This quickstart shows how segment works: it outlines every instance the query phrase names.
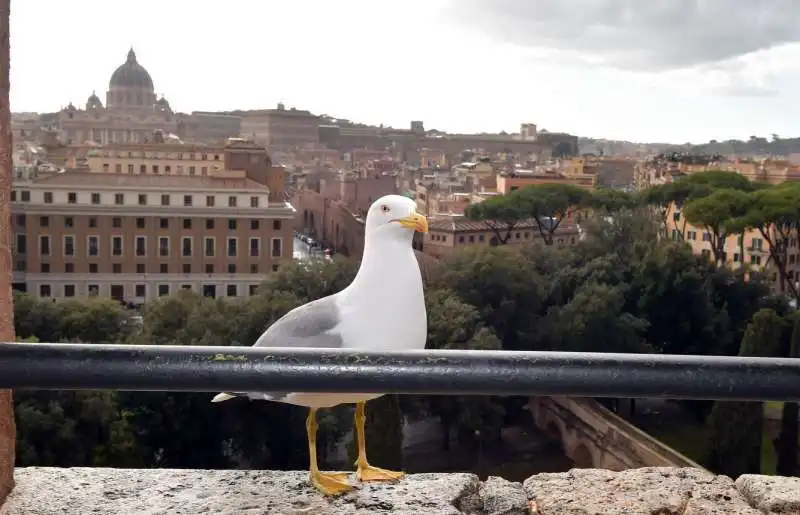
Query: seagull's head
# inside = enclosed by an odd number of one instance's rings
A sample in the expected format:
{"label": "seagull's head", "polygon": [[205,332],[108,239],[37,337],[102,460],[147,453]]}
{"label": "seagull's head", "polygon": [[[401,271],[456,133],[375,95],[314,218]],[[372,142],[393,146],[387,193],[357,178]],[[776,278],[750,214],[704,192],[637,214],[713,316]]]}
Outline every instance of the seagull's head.
{"label": "seagull's head", "polygon": [[367,214],[365,231],[367,235],[380,235],[386,237],[393,237],[411,242],[414,232],[427,233],[428,229],[428,223],[426,217],[416,212],[416,202],[406,197],[398,195],[386,195],[376,200],[369,209]]}

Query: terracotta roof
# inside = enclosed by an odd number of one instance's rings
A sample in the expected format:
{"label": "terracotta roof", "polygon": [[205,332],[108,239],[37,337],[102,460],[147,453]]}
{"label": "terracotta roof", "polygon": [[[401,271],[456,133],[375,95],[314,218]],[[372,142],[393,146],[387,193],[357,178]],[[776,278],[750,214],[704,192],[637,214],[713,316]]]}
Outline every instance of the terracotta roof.
{"label": "terracotta roof", "polygon": [[54,175],[37,180],[36,184],[59,186],[88,186],[111,187],[149,187],[182,188],[233,189],[243,189],[266,190],[266,186],[248,178],[220,178],[203,176],[149,175],[132,175],[77,172],[73,171]]}
{"label": "terracotta roof", "polygon": [[[451,218],[434,218],[429,221],[429,230],[449,232],[456,232],[485,231],[490,228],[484,221],[476,221],[458,217]],[[530,219],[519,223],[515,227],[515,229],[539,229],[534,219]],[[574,224],[570,224],[563,222],[557,230],[557,233],[572,232],[577,232],[577,226]]]}

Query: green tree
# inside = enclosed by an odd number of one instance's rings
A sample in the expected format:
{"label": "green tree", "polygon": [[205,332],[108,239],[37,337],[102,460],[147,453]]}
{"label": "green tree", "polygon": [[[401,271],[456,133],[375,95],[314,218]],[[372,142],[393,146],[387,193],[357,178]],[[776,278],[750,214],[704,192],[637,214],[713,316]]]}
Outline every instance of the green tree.
{"label": "green tree", "polygon": [[635,209],[639,204],[639,199],[635,196],[623,190],[610,188],[598,188],[588,197],[587,202],[588,206],[599,213],[614,214],[623,211],[627,211]]}
{"label": "green tree", "polygon": [[750,196],[750,204],[747,212],[738,223],[742,225],[756,229],[767,243],[769,255],[768,263],[772,263],[776,271],[778,287],[780,292],[788,294],[796,301],[800,301],[800,291],[793,277],[793,270],[789,270],[789,250],[793,239],[797,239],[800,222],[800,185],[794,182],[789,182],[755,191]]}
{"label": "green tree", "polygon": [[470,204],[465,210],[465,216],[470,219],[483,221],[493,232],[497,244],[506,244],[511,237],[514,230],[519,224],[530,218],[531,214],[526,209],[519,194],[512,192],[508,195],[501,195],[490,197],[478,203]]}
{"label": "green tree", "polygon": [[750,207],[750,195],[740,190],[728,189],[720,189],[707,196],[698,197],[690,200],[683,207],[682,214],[687,221],[695,226],[704,228],[710,236],[710,249],[717,265],[722,266],[725,262],[725,242],[728,236],[743,230],[736,221],[744,217]]}
{"label": "green tree", "polygon": [[545,244],[552,245],[554,234],[564,220],[571,216],[573,212],[588,206],[591,198],[591,193],[580,187],[568,184],[558,184],[554,183],[526,187],[512,193],[519,195],[524,209],[533,219]]}
{"label": "green tree", "polygon": [[[742,474],[760,474],[761,448],[764,417],[763,412],[763,402],[716,402],[707,421],[709,449],[706,466],[716,472],[735,478]],[[785,326],[785,320],[771,309],[764,309],[756,313],[743,338],[739,354],[743,357],[768,356],[777,356],[780,352]]]}
{"label": "green tree", "polygon": [[[449,450],[453,435],[460,444],[475,448],[480,442],[496,443],[500,441],[500,432],[505,414],[504,406],[498,398],[475,396],[415,396],[404,403],[404,407],[416,415],[420,413],[438,418],[442,429],[441,445],[443,450]],[[475,308],[464,302],[452,291],[440,288],[426,290],[426,303],[428,311],[428,349],[451,349],[496,350],[501,349],[501,342],[489,329],[483,326],[480,314]]]}
{"label": "green tree", "polygon": [[[782,409],[781,430],[777,445],[778,457],[776,471],[778,475],[793,477],[800,475],[800,465],[798,458],[798,443],[800,439],[800,430],[798,420],[800,416],[800,410],[797,402],[785,402]],[[788,358],[800,358],[800,317],[793,316],[793,328]]]}

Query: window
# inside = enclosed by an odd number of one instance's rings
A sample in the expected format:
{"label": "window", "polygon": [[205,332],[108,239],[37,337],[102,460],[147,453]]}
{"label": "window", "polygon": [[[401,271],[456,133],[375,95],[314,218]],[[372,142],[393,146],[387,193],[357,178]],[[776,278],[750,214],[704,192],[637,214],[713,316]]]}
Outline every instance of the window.
{"label": "window", "polygon": [[112,236],[112,256],[123,256],[123,236]]}
{"label": "window", "polygon": [[237,249],[238,239],[234,237],[229,237],[227,240],[227,253],[228,257],[237,257]]}
{"label": "window", "polygon": [[120,193],[116,193],[114,197],[116,206],[117,205],[123,205],[124,203],[124,194]]}
{"label": "window", "polygon": [[27,254],[27,234],[16,234],[16,250],[15,248],[17,254]]}
{"label": "window", "polygon": [[204,242],[204,255],[207,257],[215,257],[215,237],[205,237]]}
{"label": "window", "polygon": [[186,229],[191,229],[192,227],[192,220],[188,218],[184,218],[182,222],[183,222],[183,228]]}
{"label": "window", "polygon": [[206,264],[204,268],[205,268],[205,273],[209,274],[213,274],[215,272],[215,268],[213,264]]}
{"label": "window", "polygon": [[40,255],[45,256],[51,256],[51,241],[50,236],[39,236],[39,251]]}
{"label": "window", "polygon": [[50,273],[50,264],[48,263],[40,263],[40,273],[45,274]]}
{"label": "window", "polygon": [[226,295],[229,297],[234,297],[238,295],[238,289],[237,285],[233,284],[230,284],[226,286]]}
{"label": "window", "polygon": [[271,238],[271,257],[278,258],[282,257],[283,243],[283,238]]}
{"label": "window", "polygon": [[135,252],[136,256],[146,256],[146,237],[142,236],[136,236],[135,243]]}
{"label": "window", "polygon": [[99,294],[99,285],[95,284],[91,284],[87,286],[88,295],[92,297],[100,295]]}
{"label": "window", "polygon": [[164,274],[170,273],[169,272],[169,265],[166,263],[161,263],[159,267],[159,273]]}
{"label": "window", "polygon": [[182,265],[182,273],[186,274],[190,274],[191,272],[191,264],[187,263],[186,263]]}
{"label": "window", "polygon": [[237,228],[237,220],[235,219],[228,219],[228,229],[232,231],[235,231]]}
{"label": "window", "polygon": [[145,218],[141,218],[141,217],[136,219],[136,225],[137,229],[144,229],[146,226],[146,222]]}
{"label": "window", "polygon": [[89,273],[94,274],[98,273],[99,268],[97,263],[90,263],[89,266]]}
{"label": "window", "polygon": [[122,218],[120,217],[112,217],[112,227],[115,228],[121,228],[122,226]]}
{"label": "window", "polygon": [[228,207],[237,207],[237,197],[235,196],[229,196],[228,199]]}
{"label": "window", "polygon": [[253,230],[259,230],[260,226],[259,220],[255,219],[251,219],[253,220],[250,220],[250,229]]}
{"label": "window", "polygon": [[138,274],[142,274],[146,273],[146,265],[142,263],[138,263],[137,265],[136,263],[136,273]]}
{"label": "window", "polygon": [[203,285],[202,286],[202,295],[205,297],[209,297],[213,298],[216,297],[216,286],[212,284],[205,284]]}
{"label": "window", "polygon": [[87,256],[99,256],[99,236],[87,236]]}
{"label": "window", "polygon": [[159,237],[159,256],[164,257],[169,257],[169,237]]}
{"label": "window", "polygon": [[72,263],[65,263],[64,269],[65,273],[74,273],[74,264]]}
{"label": "window", "polygon": [[115,164],[115,173],[122,173],[122,164]]}
{"label": "window", "polygon": [[251,264],[250,267],[250,273],[253,274],[257,274],[259,273],[259,269],[258,264]]}
{"label": "window", "polygon": [[252,285],[248,285],[248,292],[250,296],[252,296],[256,295],[258,289],[258,285],[254,284],[250,284]]}
{"label": "window", "polygon": [[254,237],[249,238],[249,255],[252,257],[258,257],[260,254],[260,238]]}
{"label": "window", "polygon": [[157,288],[158,296],[168,296],[170,292],[170,286],[167,284],[159,284]]}
{"label": "window", "polygon": [[166,194],[162,194],[161,197],[161,205],[164,206],[169,206],[170,204],[170,195]]}
{"label": "window", "polygon": [[75,256],[75,240],[74,236],[64,236],[63,241],[63,256]]}
{"label": "window", "polygon": [[259,197],[257,196],[251,196],[250,199],[250,207],[253,208],[258,208],[259,206]]}
{"label": "window", "polygon": [[210,196],[206,196],[206,206],[209,207],[214,207],[215,205],[215,196],[214,196],[208,195]]}
{"label": "window", "polygon": [[152,171],[154,174],[158,174],[159,172],[159,166],[157,165],[153,165],[152,167]]}
{"label": "window", "polygon": [[63,296],[66,297],[75,297],[76,289],[75,285],[73,284],[65,284],[63,287]]}
{"label": "window", "polygon": [[189,175],[195,175],[196,173],[196,167],[194,166],[189,166]]}
{"label": "window", "polygon": [[182,257],[192,257],[192,246],[193,248],[192,241],[193,241],[192,237],[182,237],[181,242],[181,253]]}
{"label": "window", "polygon": [[[51,192],[45,192],[43,196],[44,203],[47,204],[52,204],[53,202],[53,193]],[[25,197],[25,193],[28,193],[28,198],[29,196],[29,192],[22,192],[23,201],[26,201]]]}
{"label": "window", "polygon": [[24,215],[17,215],[16,218],[17,225],[21,227],[26,227],[26,215],[22,214]]}
{"label": "window", "polygon": [[68,203],[71,204],[77,204],[77,193],[73,192],[69,192],[68,195]]}
{"label": "window", "polygon": [[277,264],[273,264],[272,267],[271,266],[273,272],[277,272],[279,269],[279,265]]}
{"label": "window", "polygon": [[139,194],[138,197],[138,204],[143,206],[147,204],[147,195],[145,194]]}
{"label": "window", "polygon": [[214,219],[206,219],[205,221],[205,225],[206,229],[211,230],[209,229],[214,229],[215,225],[215,223]]}
{"label": "window", "polygon": [[282,226],[282,221],[280,220],[273,220],[272,226],[273,224],[273,230],[278,231],[280,231]]}
{"label": "window", "polygon": [[184,206],[188,207],[192,206],[192,201],[193,197],[190,195],[184,195],[183,200],[183,202]]}
{"label": "window", "polygon": [[146,285],[144,284],[136,284],[135,287],[135,296],[138,298],[144,298],[146,295]]}
{"label": "window", "polygon": [[112,273],[117,274],[123,273],[122,272],[122,264],[118,263],[114,263],[113,265],[112,263]]}
{"label": "window", "polygon": [[236,274],[236,264],[232,263],[229,263],[227,266],[227,270],[228,274]]}
{"label": "window", "polygon": [[47,284],[41,284],[39,288],[39,296],[42,297],[51,297],[52,295],[51,285]]}
{"label": "window", "polygon": [[46,228],[49,227],[49,217],[47,216],[43,216],[39,217],[39,223],[40,227]]}
{"label": "window", "polygon": [[159,227],[162,229],[168,229],[169,227],[169,219],[167,218],[160,218],[159,221]]}
{"label": "window", "polygon": [[97,205],[101,204],[101,195],[98,193],[92,193],[91,196],[91,202],[93,205]]}
{"label": "window", "polygon": [[129,174],[133,174],[135,169],[133,164],[129,164],[127,167],[127,170]]}
{"label": "window", "polygon": [[88,227],[92,228],[96,228],[97,226],[97,218],[95,217],[90,217],[88,220]]}

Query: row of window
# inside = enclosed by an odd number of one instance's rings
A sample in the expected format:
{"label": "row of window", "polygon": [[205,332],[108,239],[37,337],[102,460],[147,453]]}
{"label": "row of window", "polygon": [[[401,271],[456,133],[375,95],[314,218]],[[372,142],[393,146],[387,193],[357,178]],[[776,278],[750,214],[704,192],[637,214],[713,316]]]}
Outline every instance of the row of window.
{"label": "row of window", "polygon": [[[66,257],[75,256],[79,253],[76,236],[64,234],[62,244],[62,255]],[[101,237],[96,235],[86,236],[86,243],[85,254],[90,257],[100,256]],[[38,251],[40,256],[53,256],[52,236],[47,235],[39,235],[38,240]],[[210,258],[217,257],[216,237],[206,235],[203,239],[203,245],[202,256]],[[110,236],[110,255],[116,257],[122,257],[124,253],[124,236]],[[193,257],[194,236],[182,236],[180,240],[180,256],[187,258]],[[249,237],[246,254],[250,257],[262,257],[261,237]],[[135,236],[133,254],[138,257],[146,257],[148,253],[147,236]],[[171,257],[170,236],[159,236],[156,253],[160,257]],[[283,257],[283,237],[272,237],[270,241],[270,258],[279,258]],[[238,237],[227,237],[225,255],[229,257],[238,257],[240,253]],[[16,234],[14,252],[20,254],[27,253],[27,234]]]}
{"label": "row of window", "polygon": [[[180,175],[186,172],[191,176],[196,175],[199,167],[201,176],[207,176],[209,169],[207,166],[195,167],[197,166],[187,166],[185,170],[183,165],[176,165],[175,172]],[[131,164],[127,164],[125,168],[128,174],[134,174],[138,171],[139,174],[148,174],[148,166],[144,164],[137,165]],[[152,174],[161,174],[168,175],[172,174],[173,170],[171,165],[164,165],[163,168],[159,165],[153,165],[149,168]],[[117,163],[114,167],[114,172],[119,174],[123,173],[123,164]],[[105,173],[111,173],[111,168],[109,163],[102,163],[102,171]],[[214,169],[218,170],[220,166],[215,166]]]}
{"label": "row of window", "polygon": [[[51,216],[39,216],[39,227],[47,228],[51,227]],[[157,226],[161,229],[170,229],[170,218],[159,217]],[[227,220],[227,224],[228,230],[236,231],[239,226],[239,219],[232,218]],[[64,228],[75,228],[75,217],[67,216],[63,218]],[[147,218],[141,217],[136,217],[136,229],[147,229]],[[111,217],[111,222],[112,228],[122,228],[123,224],[123,217]],[[192,229],[194,225],[193,218],[182,218],[182,228],[188,230]],[[27,222],[26,215],[16,215],[16,225],[20,227],[27,227]],[[212,218],[206,218],[204,222],[205,229],[211,230],[216,228],[216,220]],[[260,230],[261,226],[259,219],[249,219],[249,226],[250,230]],[[90,228],[98,228],[98,217],[89,217],[86,224]],[[282,227],[282,220],[277,219],[272,221],[272,230],[279,231]]]}
{"label": "row of window", "polygon": [[[62,297],[77,297],[77,286],[74,284],[64,284],[62,287]],[[213,284],[204,284],[202,287],[202,294],[207,297],[217,297],[217,285]],[[145,298],[147,295],[147,284],[134,284],[134,296],[138,298]],[[235,284],[225,285],[225,295],[228,297],[234,297],[239,296],[240,290],[239,285]],[[39,287],[39,296],[46,298],[53,296],[53,287],[49,284],[41,284]],[[171,285],[167,284],[158,284],[156,288],[158,296],[166,296],[171,294]],[[112,296],[119,298],[125,298],[124,285],[111,285]],[[89,296],[99,296],[99,285],[95,285],[89,284],[87,290]],[[247,285],[248,295],[252,296],[256,294],[258,288],[257,284]],[[188,284],[184,284],[179,289],[192,291],[192,285]]]}
{"label": "row of window", "polygon": [[[184,160],[184,154],[189,161],[201,160],[202,161],[209,160],[209,156],[208,152],[168,152],[128,151],[124,154],[119,151],[112,151],[94,151],[97,153],[86,157],[108,157],[120,159],[128,158],[129,159],[139,158],[140,159],[154,159],[177,160]],[[221,154],[215,153],[210,155],[212,160],[217,161],[221,161]],[[255,161],[257,163],[257,155]]]}
{"label": "row of window", "polygon": [[[750,249],[755,250],[763,250],[763,239],[755,237],[751,239]],[[687,230],[685,237],[687,241],[697,241],[698,232],[695,230]],[[711,234],[705,230],[701,236],[701,241],[706,242],[711,242]],[[673,240],[681,240],[681,232],[677,229],[673,229],[672,233],[673,237]],[[742,243],[743,235],[738,235],[735,245],[740,246]],[[791,242],[790,240],[790,247],[796,246],[796,241],[793,237]]]}
{"label": "row of window", "polygon": [[[11,197],[11,202],[30,202],[31,199],[30,190],[12,190]],[[160,206],[169,206],[180,205],[172,202],[174,196],[170,194],[160,194]],[[126,205],[126,198],[134,194],[114,193],[114,205]],[[103,204],[103,194],[96,192],[90,194],[89,200],[92,205],[99,205]],[[136,203],[141,206],[151,205],[148,201],[150,195],[143,193],[137,193]],[[186,207],[191,207],[195,205],[194,195],[186,194],[182,196],[182,205]],[[238,196],[234,195],[227,195],[227,207],[232,208],[240,207],[238,204]],[[68,192],[66,199],[67,204],[78,204],[79,196],[77,192]],[[261,207],[261,197],[253,195],[249,199],[249,208],[257,208]],[[216,195],[205,195],[205,207],[216,207]],[[53,192],[43,192],[43,202],[46,204],[53,204],[55,198]]]}
{"label": "row of window", "polygon": [[[206,263],[202,269],[202,273],[209,274],[214,274],[219,272],[215,264]],[[39,273],[46,274],[52,273],[52,267],[50,263],[43,262],[39,266]],[[171,271],[169,264],[165,263],[160,263],[158,273],[165,274],[174,273],[174,267]],[[180,274],[193,274],[193,268],[190,263],[183,263],[180,268]],[[225,269],[227,274],[234,274],[241,273],[235,263],[229,263]],[[14,271],[27,272],[27,265],[25,261],[17,261],[14,266]],[[63,268],[63,273],[68,274],[75,273],[75,263],[64,263]],[[147,273],[147,269],[144,263],[136,263],[135,268],[135,274],[143,274]],[[120,263],[112,263],[112,274],[123,274],[123,265]],[[88,268],[89,274],[99,274],[99,264],[95,263],[89,263]],[[262,273],[259,268],[258,264],[254,263],[249,265],[249,274],[257,274]],[[271,271],[277,271],[279,267],[278,263],[271,266]]]}

